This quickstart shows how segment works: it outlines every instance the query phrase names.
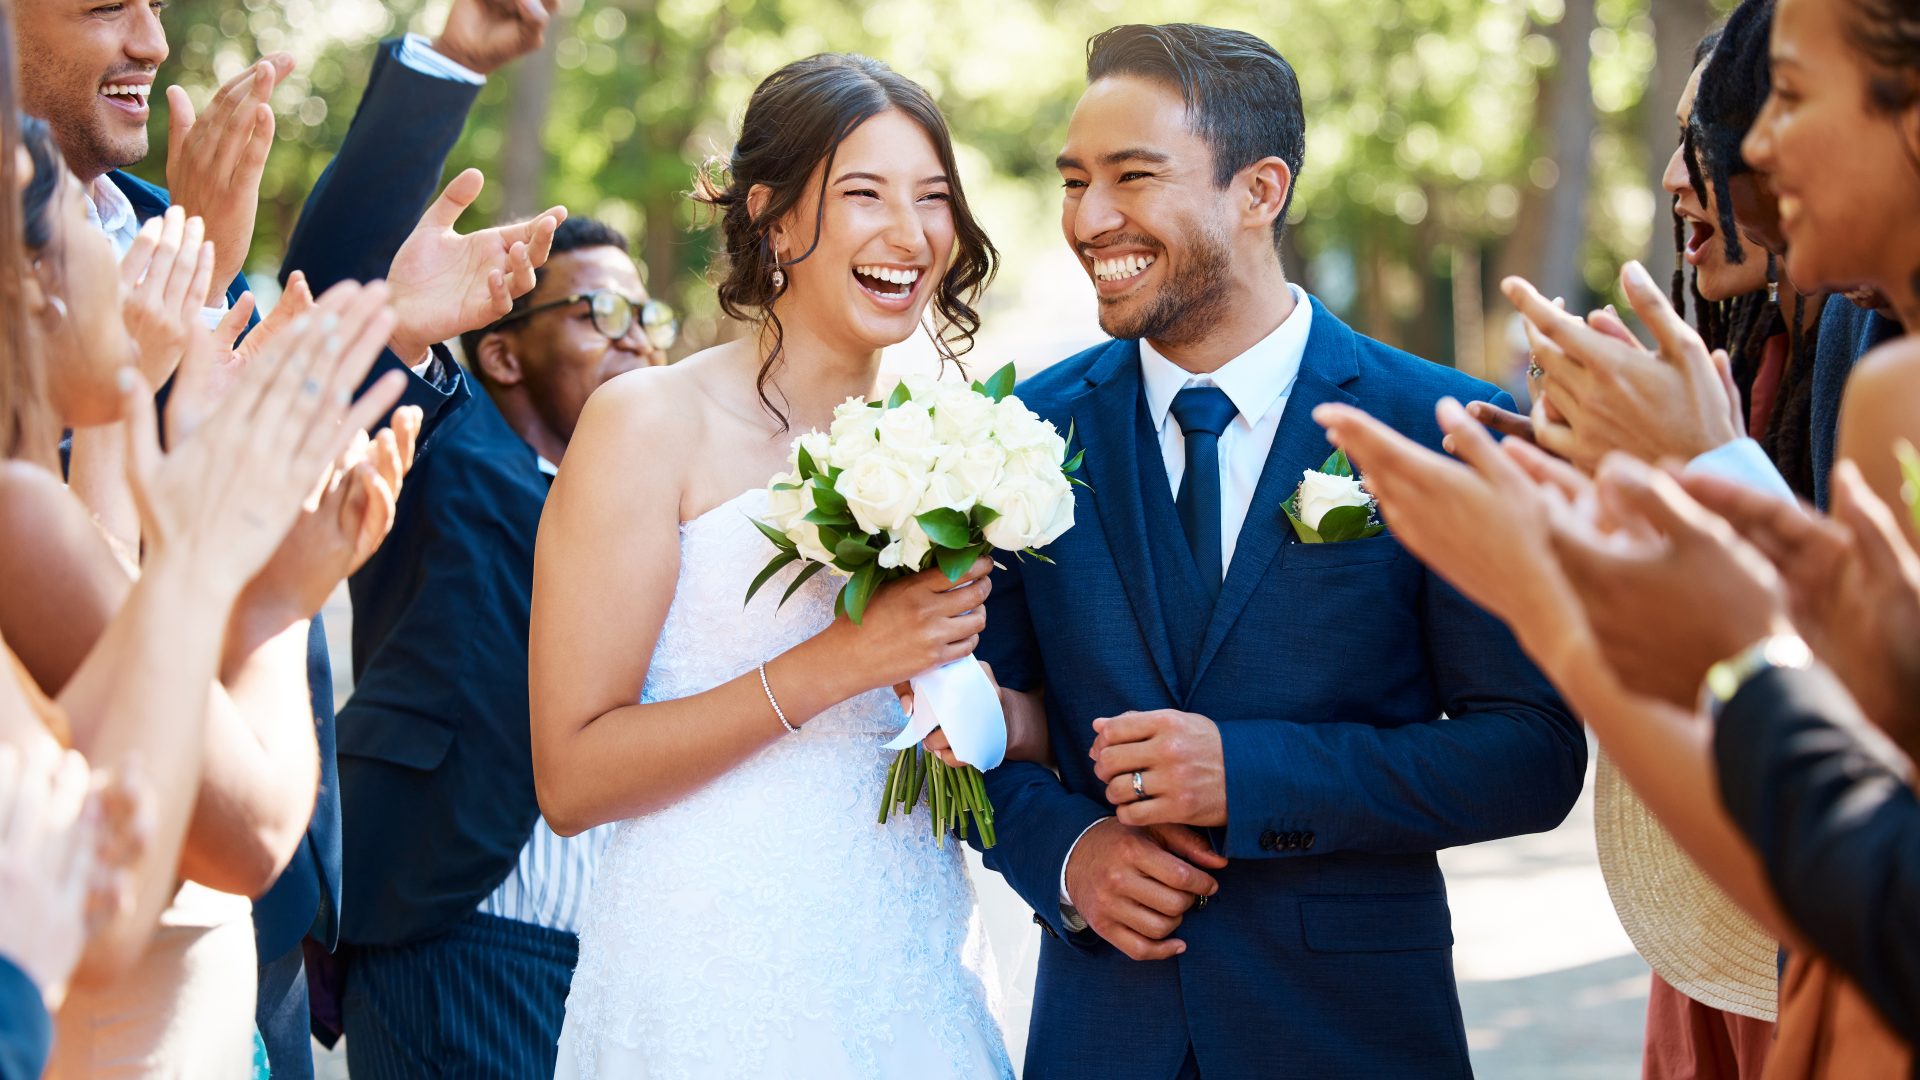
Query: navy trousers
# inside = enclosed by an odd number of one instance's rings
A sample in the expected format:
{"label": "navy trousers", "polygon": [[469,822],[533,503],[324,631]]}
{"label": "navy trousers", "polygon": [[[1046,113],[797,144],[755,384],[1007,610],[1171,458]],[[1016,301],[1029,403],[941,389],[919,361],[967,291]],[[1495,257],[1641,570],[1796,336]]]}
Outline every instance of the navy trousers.
{"label": "navy trousers", "polygon": [[343,1011],[349,1072],[355,1080],[412,1080],[434,1077],[510,1080],[553,1076],[567,993],[578,952],[577,936],[475,912],[445,935],[415,944],[387,947],[353,947],[347,959]]}

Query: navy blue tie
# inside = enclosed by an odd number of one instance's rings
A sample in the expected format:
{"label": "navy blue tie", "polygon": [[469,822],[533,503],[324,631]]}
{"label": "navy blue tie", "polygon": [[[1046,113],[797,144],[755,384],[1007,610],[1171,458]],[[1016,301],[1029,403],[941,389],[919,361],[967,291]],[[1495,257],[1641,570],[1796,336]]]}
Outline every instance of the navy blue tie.
{"label": "navy blue tie", "polygon": [[1238,412],[1227,393],[1215,387],[1189,387],[1176,393],[1170,411],[1185,435],[1185,467],[1176,502],[1180,520],[1209,597],[1217,596],[1223,577],[1220,474],[1218,440]]}

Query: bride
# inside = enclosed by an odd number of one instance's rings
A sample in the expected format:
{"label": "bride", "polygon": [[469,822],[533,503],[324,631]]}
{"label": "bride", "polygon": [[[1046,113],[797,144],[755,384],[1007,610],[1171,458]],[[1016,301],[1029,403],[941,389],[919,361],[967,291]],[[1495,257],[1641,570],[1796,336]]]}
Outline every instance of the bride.
{"label": "bride", "polygon": [[996,253],[966,207],[945,122],[925,90],[870,58],[829,54],[799,61],[766,78],[751,98],[724,180],[708,177],[695,196],[720,210],[730,264],[718,297],[729,315],[753,320],[760,331],[668,367],[621,375],[589,400],[547,504],[537,546],[530,652],[533,757],[541,811],[560,834],[621,822],[596,874],[560,1044],[558,1077],[1008,1077],[1012,1072],[978,972],[963,956],[975,903],[958,842],[936,847],[920,815],[876,826],[873,815],[891,755],[882,745],[903,723],[893,685],[972,651],[983,627],[990,563],[980,560],[955,589],[936,570],[883,587],[858,625],[832,616],[836,578],[819,574],[779,607],[791,568],[744,605],[748,584],[772,552],[749,518],[764,512],[768,478],[785,470],[791,432],[826,428],[838,402],[874,392],[881,349],[913,335],[929,302],[962,350],[979,322],[971,304],[993,274]]}

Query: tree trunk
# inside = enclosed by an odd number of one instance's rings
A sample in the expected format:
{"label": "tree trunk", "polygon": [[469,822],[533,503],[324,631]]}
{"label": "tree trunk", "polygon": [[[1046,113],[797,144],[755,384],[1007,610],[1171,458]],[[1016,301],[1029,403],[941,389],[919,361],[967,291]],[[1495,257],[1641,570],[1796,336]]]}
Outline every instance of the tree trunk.
{"label": "tree trunk", "polygon": [[1709,0],[1664,0],[1649,7],[1654,30],[1655,60],[1644,104],[1649,186],[1655,194],[1655,212],[1645,264],[1656,281],[1664,286],[1676,265],[1669,210],[1670,199],[1662,190],[1662,178],[1677,141],[1678,129],[1674,110],[1691,72],[1694,47],[1713,22],[1714,14]]}
{"label": "tree trunk", "polygon": [[1556,48],[1556,66],[1541,82],[1536,100],[1535,130],[1544,134],[1536,159],[1552,162],[1556,175],[1549,186],[1529,185],[1525,190],[1516,227],[1499,259],[1500,277],[1516,274],[1528,278],[1548,297],[1565,296],[1572,306],[1585,294],[1580,269],[1586,229],[1586,205],[1591,185],[1591,146],[1596,124],[1591,96],[1591,35],[1596,23],[1594,0],[1571,0],[1560,21],[1547,31]]}
{"label": "tree trunk", "polygon": [[557,43],[570,32],[569,19],[557,13],[549,26],[542,48],[513,64],[512,98],[507,117],[504,145],[508,148],[501,166],[501,221],[523,220],[542,210],[543,168],[548,159],[544,134],[549,112],[556,67],[555,50]]}

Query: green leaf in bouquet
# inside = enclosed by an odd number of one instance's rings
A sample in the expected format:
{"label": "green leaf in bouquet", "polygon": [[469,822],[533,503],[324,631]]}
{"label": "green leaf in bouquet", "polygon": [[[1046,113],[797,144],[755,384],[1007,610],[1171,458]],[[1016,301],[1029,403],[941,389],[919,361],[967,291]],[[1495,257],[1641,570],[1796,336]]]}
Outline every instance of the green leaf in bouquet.
{"label": "green leaf in bouquet", "polygon": [[845,530],[841,527],[828,525],[817,525],[816,530],[820,544],[826,551],[833,551],[846,536],[849,530]]}
{"label": "green leaf in bouquet", "polygon": [[1322,542],[1334,543],[1363,538],[1370,523],[1370,508],[1365,506],[1342,506],[1327,510],[1317,529]]}
{"label": "green leaf in bouquet", "polygon": [[1901,494],[1907,505],[1916,527],[1920,529],[1920,452],[1916,452],[1914,445],[1905,439],[1901,439],[1896,442],[1894,449],[1903,479]]}
{"label": "green leaf in bouquet", "polygon": [[796,446],[796,470],[802,482],[809,480],[822,472],[804,445]]}
{"label": "green leaf in bouquet", "polygon": [[779,482],[771,485],[770,490],[776,492],[787,492],[800,490],[804,485],[800,483]]}
{"label": "green leaf in bouquet", "polygon": [[876,559],[878,553],[870,547],[862,537],[848,537],[841,540],[834,550],[835,558],[835,565],[844,571],[851,573],[859,567]]}
{"label": "green leaf in bouquet", "polygon": [[864,565],[851,577],[843,590],[845,611],[849,619],[856,624],[860,623],[870,600],[879,583],[877,564],[871,562]]}
{"label": "green leaf in bouquet", "polygon": [[855,525],[855,520],[849,511],[831,511],[822,507],[817,507],[802,518],[804,522],[817,525],[847,527]]}
{"label": "green leaf in bouquet", "polygon": [[971,521],[974,528],[983,529],[987,526],[1001,517],[1000,512],[983,505],[977,505],[971,515]]}
{"label": "green leaf in bouquet", "polygon": [[985,385],[981,382],[976,380],[970,383],[970,389],[974,392],[986,396],[987,392]]}
{"label": "green leaf in bouquet", "polygon": [[1290,498],[1287,502],[1282,504],[1282,509],[1292,526],[1299,540],[1304,543],[1316,544],[1324,542],[1321,535],[1297,516],[1293,506],[1294,499]]}
{"label": "green leaf in bouquet", "polygon": [[774,546],[782,551],[791,552],[795,550],[795,543],[781,531],[766,523],[754,518],[748,518],[754,525]]}
{"label": "green leaf in bouquet", "polygon": [[988,378],[984,383],[983,392],[997,403],[1012,394],[1017,381],[1015,369],[1013,363],[1008,363]]}
{"label": "green leaf in bouquet", "polygon": [[988,549],[988,545],[983,543],[962,548],[935,547],[934,551],[937,564],[942,573],[951,581],[957,582],[969,567]]}
{"label": "green leaf in bouquet", "polygon": [[846,514],[851,521],[851,515],[846,500],[825,477],[816,477],[812,482],[816,509],[827,511],[834,514]]}
{"label": "green leaf in bouquet", "polygon": [[806,582],[826,569],[826,564],[817,562],[810,562],[796,576],[784,593],[781,600],[782,605],[803,586]]}
{"label": "green leaf in bouquet", "polygon": [[970,544],[971,532],[967,516],[959,511],[943,507],[918,515],[916,519],[932,542],[937,546],[952,548],[964,548]]}
{"label": "green leaf in bouquet", "polygon": [[889,409],[896,408],[911,400],[911,392],[904,381],[897,385],[887,399],[885,407]]}
{"label": "green leaf in bouquet", "polygon": [[768,564],[750,584],[743,605],[750,602],[761,587],[783,568],[800,559],[796,551],[788,551],[775,557]]}

